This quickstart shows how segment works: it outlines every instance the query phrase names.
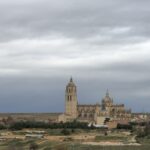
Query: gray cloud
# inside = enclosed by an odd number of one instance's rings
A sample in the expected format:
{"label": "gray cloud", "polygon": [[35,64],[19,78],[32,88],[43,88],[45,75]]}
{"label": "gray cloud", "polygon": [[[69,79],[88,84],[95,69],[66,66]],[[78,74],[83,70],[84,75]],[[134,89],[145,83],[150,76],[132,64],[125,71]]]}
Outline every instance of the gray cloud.
{"label": "gray cloud", "polygon": [[[63,0],[59,1],[53,0],[6,0],[0,2],[0,79],[0,111],[27,111],[46,111],[63,111],[64,95],[64,90],[66,83],[71,75],[75,77],[78,87],[78,96],[81,103],[93,103],[101,100],[104,95],[106,89],[109,88],[117,102],[123,102],[129,107],[133,107],[133,111],[150,111],[148,107],[150,105],[149,101],[150,97],[149,91],[150,81],[150,70],[149,66],[150,62],[150,31],[149,27],[150,21],[150,1],[132,0],[108,0],[96,0],[92,1],[88,0]],[[56,110],[54,109],[56,104],[60,107]],[[31,105],[28,106],[29,101]]]}
{"label": "gray cloud", "polygon": [[[95,2],[82,0],[80,2],[74,0],[70,1],[66,0],[62,0],[61,2],[56,2],[53,0],[48,0],[40,1],[42,0],[34,1],[13,1],[11,2],[7,1],[5,2],[1,2],[1,31],[6,35],[1,37],[3,39],[10,39],[14,39],[14,35],[17,38],[26,38],[41,36],[46,36],[49,34],[56,33],[71,37],[80,37],[90,35],[97,34],[105,28],[111,29],[116,28],[127,27],[131,27],[132,29],[131,33],[135,36],[135,35],[139,36],[143,35],[144,36],[148,35],[149,17],[149,1],[145,1],[141,3],[140,0],[125,1],[121,0],[111,1],[107,2],[103,0],[95,0]],[[104,30],[105,33],[107,34],[107,30]]]}

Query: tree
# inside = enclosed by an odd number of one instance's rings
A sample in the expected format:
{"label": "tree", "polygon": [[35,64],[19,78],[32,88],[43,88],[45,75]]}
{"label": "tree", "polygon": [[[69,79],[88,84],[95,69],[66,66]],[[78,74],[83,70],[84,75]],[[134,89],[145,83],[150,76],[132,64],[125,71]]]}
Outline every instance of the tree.
{"label": "tree", "polygon": [[149,136],[150,134],[150,124],[147,124],[144,130],[146,136]]}
{"label": "tree", "polygon": [[64,128],[61,132],[62,134],[66,135],[70,135],[70,131]]}
{"label": "tree", "polygon": [[31,143],[29,149],[30,150],[38,150],[38,145],[35,143]]}

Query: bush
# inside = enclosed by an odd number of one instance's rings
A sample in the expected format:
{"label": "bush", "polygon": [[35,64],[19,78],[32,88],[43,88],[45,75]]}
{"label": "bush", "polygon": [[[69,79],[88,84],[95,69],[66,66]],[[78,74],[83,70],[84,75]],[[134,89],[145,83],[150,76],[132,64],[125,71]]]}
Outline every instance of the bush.
{"label": "bush", "polygon": [[117,124],[117,129],[123,129],[132,130],[132,125],[128,124]]}
{"label": "bush", "polygon": [[73,133],[76,131],[73,129],[70,131]]}
{"label": "bush", "polygon": [[137,133],[137,137],[141,138],[144,137],[148,137],[149,139],[150,135],[150,124],[149,123],[143,128],[138,129]]}
{"label": "bush", "polygon": [[146,136],[150,135],[150,124],[147,124],[145,128],[144,127],[144,131],[146,135]]}
{"label": "bush", "polygon": [[2,130],[6,129],[6,126],[5,126],[1,124],[0,125],[0,130]]}
{"label": "bush", "polygon": [[31,143],[29,149],[30,150],[37,150],[38,149],[38,145],[35,143]]}
{"label": "bush", "polygon": [[70,131],[66,129],[64,129],[60,132],[65,135],[70,135]]}
{"label": "bush", "polygon": [[140,138],[145,137],[145,133],[142,129],[138,129],[137,133],[137,137]]}
{"label": "bush", "polygon": [[88,128],[87,123],[77,122],[77,121],[62,123],[63,122],[59,123],[51,123],[51,124],[43,122],[29,121],[19,121],[21,122],[16,122],[9,126],[11,127],[8,127],[12,130],[20,130],[24,128],[37,128],[52,129],[64,129],[62,128],[74,129],[78,128],[79,129],[88,129],[89,127]]}

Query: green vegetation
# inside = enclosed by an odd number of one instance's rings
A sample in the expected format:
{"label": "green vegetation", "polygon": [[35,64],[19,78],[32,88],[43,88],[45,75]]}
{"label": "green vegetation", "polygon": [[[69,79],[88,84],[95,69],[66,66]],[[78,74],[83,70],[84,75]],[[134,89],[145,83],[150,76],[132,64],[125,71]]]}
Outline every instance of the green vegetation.
{"label": "green vegetation", "polygon": [[118,124],[117,127],[117,129],[121,129],[132,130],[133,129],[131,124]]}
{"label": "green vegetation", "polygon": [[95,139],[95,141],[127,141],[127,137],[125,136],[96,136]]}
{"label": "green vegetation", "polygon": [[0,125],[0,130],[8,129],[7,128],[7,127],[1,124]]}
{"label": "green vegetation", "polygon": [[143,145],[149,145],[150,147],[150,123],[147,123],[144,127],[140,128],[137,128],[136,132],[137,136],[136,138],[137,142],[138,142]]}
{"label": "green vegetation", "polygon": [[98,146],[86,145],[82,145],[77,143],[69,142],[61,142],[63,143],[55,142],[50,142],[46,140],[39,140],[35,141],[31,140],[26,140],[22,141],[20,140],[18,141],[14,140],[10,140],[12,141],[2,142],[0,144],[0,150],[31,150],[31,148],[34,148],[38,150],[148,150],[150,149],[150,145],[134,146]]}
{"label": "green vegetation", "polygon": [[31,143],[29,147],[30,150],[38,150],[38,145],[35,143]]}
{"label": "green vegetation", "polygon": [[150,139],[150,124],[145,124],[147,125],[142,128],[138,128],[136,129],[136,133],[138,138],[141,138],[145,137]]}
{"label": "green vegetation", "polygon": [[[112,130],[111,132],[107,132],[107,130],[95,128],[93,126],[89,128],[86,123],[77,122],[77,121],[62,123],[49,123],[30,121],[21,121],[19,122],[11,122],[7,128],[8,130],[4,129],[7,127],[4,125],[0,126],[1,131],[3,128],[4,130],[0,132],[4,134],[6,130],[9,133],[14,135],[14,137],[25,136],[26,132],[26,131],[42,129],[45,131],[45,136],[47,136],[46,138],[40,139],[33,139],[35,138],[22,140],[16,139],[12,140],[6,139],[6,141],[1,141],[0,144],[0,150],[149,150],[150,148],[150,123],[142,123],[140,124],[132,123],[128,125],[124,125],[118,124],[117,129]],[[90,141],[99,142],[109,141],[114,142],[121,142],[125,144],[131,143],[130,142],[130,141],[134,143],[136,137],[137,142],[141,144],[141,146],[101,146],[83,145],[81,144],[82,140],[82,137],[86,137],[86,135],[94,136],[92,140]],[[50,136],[51,135],[59,135],[57,138],[60,136],[61,140],[55,141],[50,141],[48,136]],[[81,134],[81,140],[77,140],[73,138],[74,134],[76,137],[76,135],[80,136]],[[21,130],[25,128],[29,130]],[[66,135],[66,136],[62,136],[62,135]],[[89,140],[88,137],[87,140]]]}
{"label": "green vegetation", "polygon": [[[65,128],[72,129],[88,129],[89,127],[88,128],[87,123],[79,122],[76,121],[63,123],[64,122],[58,123],[46,123],[42,122],[28,121],[19,121],[21,122],[16,122],[10,125],[9,128],[9,129],[14,130],[21,130],[25,128],[36,128],[51,129],[61,129]],[[94,129],[93,126],[92,129]]]}
{"label": "green vegetation", "polygon": [[98,146],[84,145],[75,145],[74,148],[72,147],[69,149],[65,149],[68,150],[149,150],[150,148],[149,146]]}

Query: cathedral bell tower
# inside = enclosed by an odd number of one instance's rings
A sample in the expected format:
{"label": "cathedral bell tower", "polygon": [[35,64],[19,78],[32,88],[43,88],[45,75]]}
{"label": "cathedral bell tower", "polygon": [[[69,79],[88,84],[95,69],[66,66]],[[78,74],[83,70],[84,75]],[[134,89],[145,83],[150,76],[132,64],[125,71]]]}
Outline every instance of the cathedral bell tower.
{"label": "cathedral bell tower", "polygon": [[65,98],[65,113],[71,116],[71,117],[75,119],[77,116],[77,92],[76,85],[74,83],[72,78],[70,78],[70,82],[68,83],[66,87]]}

